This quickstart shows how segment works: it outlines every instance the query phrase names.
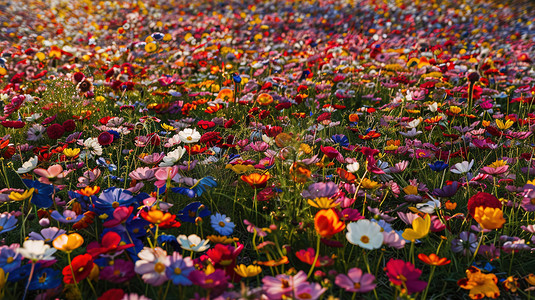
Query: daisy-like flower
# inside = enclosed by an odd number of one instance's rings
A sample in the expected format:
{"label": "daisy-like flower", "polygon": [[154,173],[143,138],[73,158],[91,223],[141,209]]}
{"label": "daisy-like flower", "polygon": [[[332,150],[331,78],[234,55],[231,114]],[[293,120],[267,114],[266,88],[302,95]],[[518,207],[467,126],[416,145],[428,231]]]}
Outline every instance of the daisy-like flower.
{"label": "daisy-like flower", "polygon": [[193,260],[189,257],[182,257],[179,252],[174,252],[170,259],[170,263],[166,270],[166,274],[169,279],[172,280],[173,284],[177,285],[181,285],[188,286],[192,284],[191,280],[188,277],[191,271],[195,270]]}
{"label": "daisy-like flower", "polygon": [[23,163],[22,167],[18,168],[15,172],[19,174],[22,174],[27,173],[31,171],[37,167],[38,161],[38,157],[36,156],[34,156],[27,161]]}
{"label": "daisy-like flower", "polygon": [[184,235],[178,235],[177,240],[180,245],[183,249],[195,252],[202,252],[206,250],[210,247],[209,242],[208,240],[204,240],[202,239],[198,236],[194,234],[188,236]]}
{"label": "daisy-like flower", "polygon": [[211,224],[213,229],[217,232],[222,235],[228,236],[232,234],[234,229],[235,225],[231,220],[230,218],[223,214],[217,213],[211,216]]}
{"label": "daisy-like flower", "polygon": [[35,262],[43,260],[53,260],[55,259],[52,255],[58,250],[55,248],[51,248],[50,245],[45,244],[45,241],[41,240],[28,240],[24,242],[22,249],[21,248],[16,249],[16,252],[26,258]]}
{"label": "daisy-like flower", "polygon": [[159,166],[162,167],[168,167],[172,166],[181,159],[184,154],[186,153],[186,149],[183,149],[185,148],[179,146],[178,148],[170,152],[164,157],[162,162],[160,162]]}
{"label": "daisy-like flower", "polygon": [[347,291],[353,293],[357,292],[362,293],[366,293],[373,290],[377,285],[374,281],[376,277],[372,274],[367,273],[363,274],[362,270],[358,268],[351,268],[347,274],[338,274],[335,279],[335,284]]}
{"label": "daisy-like flower", "polygon": [[46,130],[47,129],[43,126],[39,124],[34,124],[33,126],[28,129],[27,136],[28,136],[27,139],[29,141],[37,141],[43,138],[43,135]]}
{"label": "daisy-like flower", "polygon": [[195,143],[199,141],[201,137],[201,135],[197,130],[193,128],[185,128],[185,129],[179,132],[178,134],[180,139],[183,143],[187,143],[187,144],[191,143]]}
{"label": "daisy-like flower", "polygon": [[144,249],[139,252],[138,256],[140,259],[135,264],[135,273],[142,275],[143,282],[150,284],[154,286],[158,286],[162,284],[168,280],[168,277],[166,275],[166,268],[170,265],[170,261],[167,255],[166,251],[159,247],[153,249],[148,247],[144,247]]}
{"label": "daisy-like flower", "polygon": [[461,174],[469,172],[472,167],[474,163],[474,160],[469,161],[471,162],[465,161],[455,164],[450,170],[452,173]]}
{"label": "daisy-like flower", "polygon": [[366,219],[362,219],[355,222],[349,223],[347,226],[348,231],[346,235],[347,240],[352,244],[357,245],[365,249],[371,250],[375,249],[379,249],[382,245],[384,238],[381,226],[376,223],[370,221]]}
{"label": "daisy-like flower", "polygon": [[83,142],[83,146],[86,147],[87,150],[90,154],[99,156],[102,155],[103,150],[101,145],[98,143],[98,139],[96,138],[88,138]]}

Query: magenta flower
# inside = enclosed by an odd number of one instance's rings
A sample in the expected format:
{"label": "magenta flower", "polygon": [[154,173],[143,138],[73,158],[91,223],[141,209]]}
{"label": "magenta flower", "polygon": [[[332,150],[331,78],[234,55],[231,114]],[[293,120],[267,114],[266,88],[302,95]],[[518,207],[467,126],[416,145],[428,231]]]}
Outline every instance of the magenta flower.
{"label": "magenta flower", "polygon": [[134,263],[128,260],[116,259],[112,264],[103,268],[100,272],[100,279],[109,281],[113,283],[123,283],[132,279],[135,275],[134,267]]}
{"label": "magenta flower", "polygon": [[427,282],[418,280],[422,272],[421,270],[416,268],[412,263],[408,262],[398,259],[390,259],[387,263],[385,270],[392,284],[400,286],[403,288],[406,288],[408,294],[411,294],[423,291],[427,285]]}
{"label": "magenta flower", "polygon": [[263,289],[269,300],[270,299],[280,299],[284,297],[294,298],[295,292],[299,286],[304,284],[308,284],[307,279],[307,275],[303,271],[299,271],[295,276],[291,276],[284,274],[280,274],[275,277],[270,276],[266,276],[262,279],[263,285]]}
{"label": "magenta flower", "polygon": [[353,292],[366,293],[375,289],[376,285],[374,282],[375,276],[369,273],[363,274],[362,270],[358,268],[351,268],[347,275],[343,274],[338,274],[335,279],[335,284],[342,288],[348,292]]}
{"label": "magenta flower", "polygon": [[155,173],[154,169],[147,167],[140,167],[129,173],[129,175],[132,179],[140,181],[144,180],[148,180],[149,181],[153,179],[154,179],[154,175]]}
{"label": "magenta flower", "polygon": [[215,271],[209,274],[205,273],[204,271],[194,270],[189,274],[188,278],[194,285],[211,291],[210,296],[218,296],[226,290],[228,286],[228,282],[227,277],[224,271],[220,269],[215,269]]}
{"label": "magenta flower", "polygon": [[165,153],[163,152],[161,153],[154,153],[141,158],[138,157],[140,160],[146,164],[151,165],[157,164],[165,157]]}

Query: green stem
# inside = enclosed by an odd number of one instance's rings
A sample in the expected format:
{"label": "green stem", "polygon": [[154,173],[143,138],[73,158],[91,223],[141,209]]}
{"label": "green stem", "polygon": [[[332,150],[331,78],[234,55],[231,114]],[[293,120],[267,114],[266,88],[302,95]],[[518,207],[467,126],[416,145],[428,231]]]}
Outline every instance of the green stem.
{"label": "green stem", "polygon": [[319,257],[319,253],[320,247],[321,237],[318,235],[316,247],[316,254],[314,260],[310,269],[308,273],[307,278],[310,278],[317,262]]}

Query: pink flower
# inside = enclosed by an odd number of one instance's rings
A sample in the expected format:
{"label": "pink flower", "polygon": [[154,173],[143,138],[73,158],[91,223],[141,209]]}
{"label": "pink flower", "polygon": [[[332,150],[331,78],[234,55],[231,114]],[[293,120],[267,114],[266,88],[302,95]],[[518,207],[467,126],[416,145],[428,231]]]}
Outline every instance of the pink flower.
{"label": "pink flower", "polygon": [[335,279],[335,284],[342,288],[348,292],[353,292],[366,293],[375,289],[376,285],[374,282],[375,276],[369,273],[363,274],[362,270],[358,268],[351,268],[347,275],[343,274],[338,274]]}
{"label": "pink flower", "polygon": [[155,176],[157,180],[155,183],[154,183],[156,187],[160,188],[164,186],[166,184],[167,180],[171,180],[175,178],[178,174],[178,170],[179,170],[178,166],[172,166],[174,167],[157,168],[159,169],[155,172]]}
{"label": "pink flower", "polygon": [[51,166],[47,169],[37,168],[33,170],[36,175],[40,176],[39,181],[45,184],[53,184],[53,182],[58,181],[56,180],[62,179],[69,174],[73,170],[65,171],[64,171],[62,166],[58,164],[56,165]]}
{"label": "pink flower", "polygon": [[142,275],[142,278],[145,283],[155,286],[161,285],[168,280],[165,271],[167,267],[170,263],[169,257],[167,255],[166,251],[159,247],[153,249],[146,247],[138,253],[138,257],[141,259],[135,262],[135,273]]}
{"label": "pink flower", "polygon": [[154,153],[146,156],[142,158],[138,158],[146,164],[151,165],[159,163],[165,156],[165,153],[161,152],[163,153]]}
{"label": "pink flower", "polygon": [[301,285],[306,284],[307,276],[303,271],[299,271],[295,276],[291,276],[284,274],[280,274],[275,277],[270,276],[266,276],[262,279],[263,285],[263,289],[268,299],[279,299],[283,298],[283,296],[292,298],[295,294],[295,290]]}
{"label": "pink flower", "polygon": [[147,167],[140,167],[129,173],[129,175],[132,179],[140,181],[145,180],[149,181],[153,179],[154,179],[154,169]]}

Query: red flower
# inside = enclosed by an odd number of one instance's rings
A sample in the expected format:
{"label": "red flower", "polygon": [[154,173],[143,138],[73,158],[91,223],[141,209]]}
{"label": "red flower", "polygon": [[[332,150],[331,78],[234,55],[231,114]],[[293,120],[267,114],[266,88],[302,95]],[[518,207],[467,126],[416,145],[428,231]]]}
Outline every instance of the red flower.
{"label": "red flower", "polygon": [[392,284],[400,286],[407,289],[406,292],[409,294],[420,292],[427,286],[427,282],[418,280],[422,272],[421,270],[416,268],[412,263],[397,259],[390,259],[387,264],[385,270]]}
{"label": "red flower", "polygon": [[75,120],[69,119],[64,122],[63,122],[62,126],[64,127],[65,131],[70,132],[74,131],[76,129],[76,125],[74,121]]}
{"label": "red flower", "polygon": [[125,292],[121,289],[110,289],[101,295],[97,300],[109,300],[122,299],[125,294]]}
{"label": "red flower", "polygon": [[4,126],[4,127],[11,128],[21,128],[25,126],[26,124],[25,122],[21,121],[14,121],[8,120],[6,121],[2,121],[0,124]]}
{"label": "red flower", "polygon": [[134,244],[129,244],[121,245],[121,239],[120,235],[113,231],[109,231],[103,236],[100,244],[96,241],[91,242],[87,247],[87,253],[91,255],[92,257],[96,257],[102,254],[112,253],[116,253],[123,250],[134,246]]}
{"label": "red flower", "polygon": [[111,133],[107,132],[102,132],[98,137],[97,139],[99,144],[103,146],[105,146],[110,145],[113,141],[114,137]]}
{"label": "red flower", "polygon": [[327,147],[320,146],[321,151],[325,154],[328,158],[333,159],[339,156],[340,154],[335,148],[330,146],[325,146]]}
{"label": "red flower", "polygon": [[267,136],[271,137],[275,137],[284,130],[283,129],[283,128],[279,126],[270,126],[264,130]]}
{"label": "red flower", "polygon": [[206,133],[202,135],[199,142],[205,144],[209,146],[215,145],[220,143],[222,139],[219,132],[206,132]]}
{"label": "red flower", "polygon": [[[315,249],[313,248],[309,248],[306,250],[303,249],[296,252],[296,257],[303,262],[307,264],[312,265],[314,261],[316,253]],[[329,266],[334,264],[334,260],[331,258],[327,256],[320,256],[316,262],[315,267],[318,267]]]}
{"label": "red flower", "polygon": [[475,211],[477,207],[482,206],[486,208],[486,207],[497,208],[502,208],[502,204],[495,196],[488,193],[482,192],[478,192],[478,193],[472,196],[468,201],[467,207],[469,212],[469,215],[473,217],[475,215]]}
{"label": "red flower", "polygon": [[214,127],[216,124],[214,122],[202,120],[198,122],[197,125],[198,126],[201,128],[206,130],[207,129]]}
{"label": "red flower", "polygon": [[225,128],[230,128],[235,124],[237,123],[232,119],[231,119],[227,121],[226,121],[224,125]]}
{"label": "red flower", "polygon": [[62,125],[55,123],[51,125],[46,129],[48,137],[55,140],[61,138],[63,135],[65,131],[64,127]]}
{"label": "red flower", "polygon": [[[67,284],[71,284],[77,283],[88,277],[91,272],[93,268],[94,263],[91,254],[82,254],[84,255],[79,255],[75,257],[72,261],[71,265],[67,265],[63,270],[62,273],[64,276],[63,280]],[[74,279],[72,278],[74,274]]]}

